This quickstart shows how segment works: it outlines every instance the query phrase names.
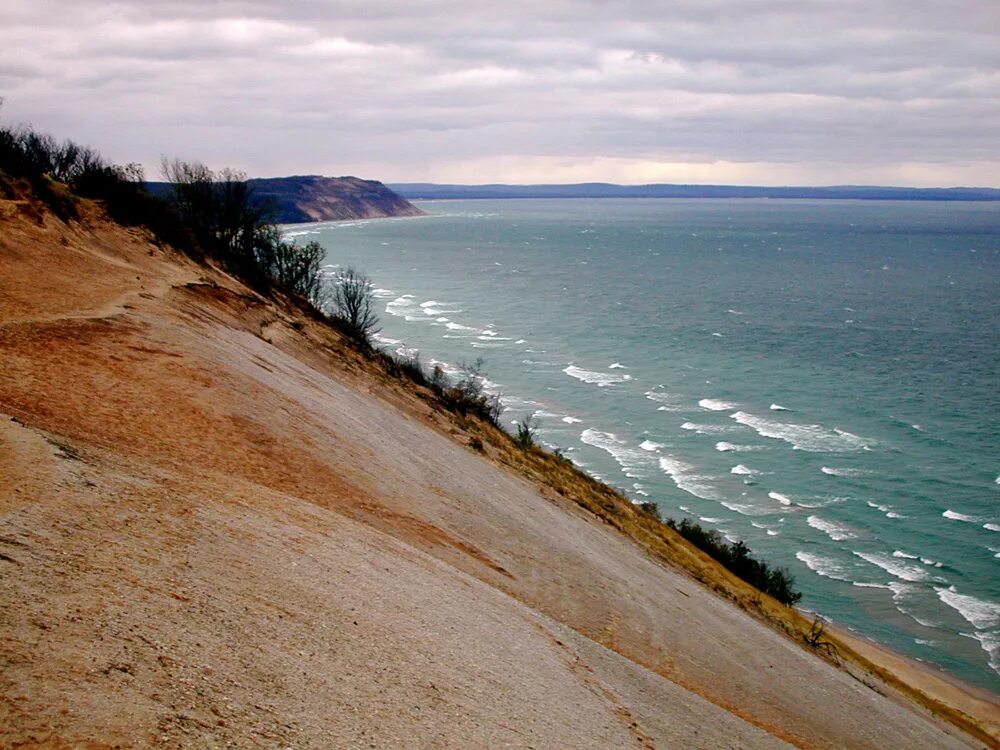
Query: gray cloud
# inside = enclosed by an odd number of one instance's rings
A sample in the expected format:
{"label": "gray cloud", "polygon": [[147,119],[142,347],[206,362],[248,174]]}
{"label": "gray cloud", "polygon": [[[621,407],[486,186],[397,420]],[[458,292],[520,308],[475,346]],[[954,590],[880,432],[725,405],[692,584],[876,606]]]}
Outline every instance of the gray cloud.
{"label": "gray cloud", "polygon": [[161,153],[201,159],[215,166],[232,165],[254,174],[355,173],[391,180],[449,179],[454,181],[608,179],[635,183],[651,179],[762,183],[907,182],[918,184],[995,184],[1000,165],[995,133],[1000,129],[1000,10],[989,0],[859,2],[752,0],[468,2],[190,2],[9,0],[0,34],[0,94],[6,99],[2,116],[93,144],[115,159],[157,165]]}

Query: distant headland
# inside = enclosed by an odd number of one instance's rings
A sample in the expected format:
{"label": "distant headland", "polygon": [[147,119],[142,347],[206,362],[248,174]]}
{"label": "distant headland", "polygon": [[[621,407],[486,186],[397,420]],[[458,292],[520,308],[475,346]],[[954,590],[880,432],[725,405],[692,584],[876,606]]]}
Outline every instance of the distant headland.
{"label": "distant headland", "polygon": [[[391,217],[421,216],[425,213],[379,181],[363,179],[351,176],[331,177],[309,175],[272,178],[256,178],[247,180],[255,198],[268,205],[271,212],[271,220],[278,224],[284,224]],[[162,195],[170,190],[170,182],[150,182],[146,186],[153,194]]]}

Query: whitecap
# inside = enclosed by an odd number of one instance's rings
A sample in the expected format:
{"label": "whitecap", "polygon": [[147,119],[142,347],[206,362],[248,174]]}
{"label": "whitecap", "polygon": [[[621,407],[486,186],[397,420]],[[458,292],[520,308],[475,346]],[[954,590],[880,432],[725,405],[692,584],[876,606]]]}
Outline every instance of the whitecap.
{"label": "whitecap", "polygon": [[900,550],[896,550],[892,553],[893,557],[908,559],[920,559],[918,555],[913,555]]}
{"label": "whitecap", "polygon": [[759,471],[750,468],[742,464],[738,464],[730,469],[731,474],[746,476],[751,476],[760,475]]}
{"label": "whitecap", "polygon": [[820,468],[824,474],[842,477],[857,477],[870,475],[872,472],[868,470],[860,468],[842,467],[830,467],[824,466]]}
{"label": "whitecap", "polygon": [[387,346],[398,345],[402,343],[402,340],[389,337],[379,333],[372,334],[372,338],[376,341]]}
{"label": "whitecap", "polygon": [[746,452],[763,450],[765,446],[745,445],[734,444],[725,441],[721,441],[716,443],[715,447],[717,451],[724,452]]}
{"label": "whitecap", "polygon": [[791,411],[786,407],[782,406],[776,403],[772,403],[769,407],[770,410],[775,411]]}
{"label": "whitecap", "polygon": [[605,387],[631,380],[633,376],[626,374],[615,374],[589,371],[578,367],[574,365],[570,365],[563,369],[564,373],[584,382],[597,385],[599,387]]}
{"label": "whitecap", "polygon": [[872,553],[853,551],[854,555],[876,566],[881,568],[895,577],[902,580],[912,582],[941,581],[942,579],[931,576],[921,567],[912,563],[904,562],[885,553]]}
{"label": "whitecap", "polygon": [[825,533],[834,541],[845,541],[851,539],[857,538],[857,535],[850,531],[847,527],[825,519],[815,515],[812,515],[807,518],[808,525]]}
{"label": "whitecap", "polygon": [[802,508],[811,509],[816,509],[828,507],[833,504],[844,502],[849,498],[838,496],[810,496],[805,499],[796,499],[795,504]]}
{"label": "whitecap", "polygon": [[687,421],[681,425],[681,429],[692,431],[702,435],[719,435],[732,433],[742,430],[741,426],[728,424],[700,424]]}
{"label": "whitecap", "polygon": [[998,674],[1000,674],[1000,632],[978,631],[969,635],[980,643],[981,647],[988,654],[988,662],[991,669]]}
{"label": "whitecap", "polygon": [[693,473],[694,466],[673,457],[659,457],[659,465],[662,471],[669,476],[677,487],[682,490],[702,499],[719,500],[719,495],[711,485],[706,482],[712,478],[706,476]]}
{"label": "whitecap", "polygon": [[871,445],[870,440],[836,428],[830,429],[818,424],[805,425],[772,421],[739,410],[730,417],[739,423],[750,427],[763,437],[782,440],[792,445],[794,449],[815,452],[839,452],[860,450]]}
{"label": "whitecap", "polygon": [[979,524],[983,522],[985,519],[980,518],[964,514],[949,509],[941,513],[943,517],[953,520]]}
{"label": "whitecap", "polygon": [[582,420],[578,418],[571,416],[567,415],[567,416],[562,417],[561,421],[568,424],[573,424],[581,422]]}
{"label": "whitecap", "polygon": [[649,470],[655,468],[655,459],[649,453],[638,448],[629,447],[627,442],[613,433],[605,432],[592,428],[587,428],[580,435],[580,440],[584,443],[600,449],[610,454],[622,469],[626,476],[638,479],[647,478]]}
{"label": "whitecap", "polygon": [[939,599],[957,612],[978,630],[988,630],[1000,627],[1000,604],[959,593],[954,586],[946,588],[934,587]]}
{"label": "whitecap", "polygon": [[812,571],[820,576],[853,584],[858,585],[848,574],[850,569],[842,563],[832,559],[803,551],[797,551],[794,556]]}
{"label": "whitecap", "polygon": [[659,403],[658,411],[673,412],[685,411],[688,408],[677,400],[679,398],[670,394],[658,391],[647,391],[644,395],[649,400]]}
{"label": "whitecap", "polygon": [[449,330],[460,331],[475,331],[476,329],[471,327],[460,324],[453,322],[448,322],[446,326]]}
{"label": "whitecap", "polygon": [[662,444],[656,443],[650,440],[644,440],[639,447],[644,450],[649,451],[657,451],[665,446]]}
{"label": "whitecap", "polygon": [[385,311],[390,314],[399,317],[404,317],[409,316],[410,312],[415,311],[415,305],[413,301],[413,295],[401,295],[386,304]]}
{"label": "whitecap", "polygon": [[627,369],[626,366],[620,363],[616,362],[614,362],[608,366],[608,369]]}
{"label": "whitecap", "polygon": [[985,529],[996,532],[1000,532],[1000,524],[991,523],[987,523],[983,525],[984,530]]}
{"label": "whitecap", "polygon": [[735,502],[721,499],[720,504],[728,509],[745,516],[755,517],[757,516],[772,515],[775,511],[768,508],[763,508],[752,504]]}
{"label": "whitecap", "polygon": [[706,410],[717,411],[725,411],[737,408],[734,404],[724,401],[716,399],[706,398],[699,400],[698,405]]}
{"label": "whitecap", "polygon": [[769,491],[768,495],[771,499],[779,501],[782,505],[787,506],[791,506],[794,504],[792,500],[789,496],[773,491]]}

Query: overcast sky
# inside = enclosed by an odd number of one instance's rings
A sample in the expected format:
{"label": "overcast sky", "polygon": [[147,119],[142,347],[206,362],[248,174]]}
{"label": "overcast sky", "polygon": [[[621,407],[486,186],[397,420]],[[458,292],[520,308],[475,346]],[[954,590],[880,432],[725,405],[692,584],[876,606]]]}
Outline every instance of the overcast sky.
{"label": "overcast sky", "polygon": [[746,184],[1000,185],[1000,0],[634,0],[466,0],[462,2],[289,0],[233,2],[202,0],[0,0],[0,117],[96,146],[115,161],[141,161],[152,178],[162,155],[200,160],[214,167],[233,166],[257,177],[307,173],[350,174],[390,181],[479,182],[681,182]]}

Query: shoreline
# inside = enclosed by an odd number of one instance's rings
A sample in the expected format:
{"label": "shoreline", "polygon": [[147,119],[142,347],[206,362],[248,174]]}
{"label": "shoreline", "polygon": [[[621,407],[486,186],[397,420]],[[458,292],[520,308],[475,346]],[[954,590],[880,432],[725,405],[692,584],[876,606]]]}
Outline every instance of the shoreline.
{"label": "shoreline", "polygon": [[[1000,695],[990,693],[987,689],[967,683],[933,664],[922,662],[897,652],[887,645],[875,642],[859,633],[849,631],[842,625],[829,623],[826,630],[837,641],[865,660],[888,673],[904,686],[920,692],[928,698],[968,717],[980,725],[982,729],[994,738],[1000,737]],[[891,683],[890,687],[899,688]]]}

